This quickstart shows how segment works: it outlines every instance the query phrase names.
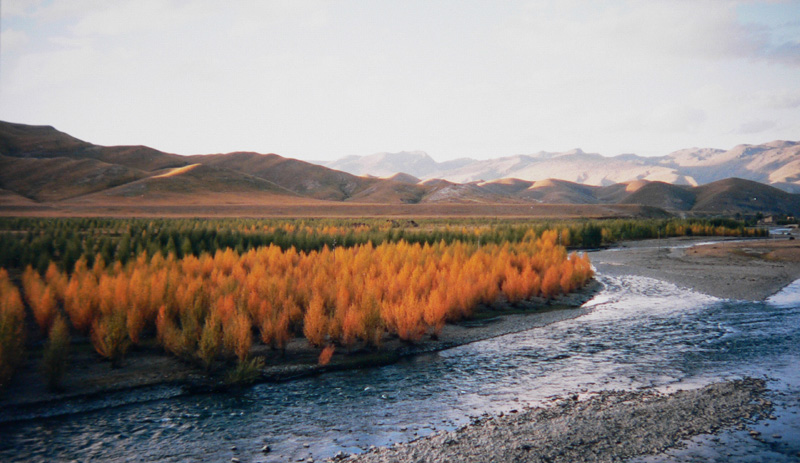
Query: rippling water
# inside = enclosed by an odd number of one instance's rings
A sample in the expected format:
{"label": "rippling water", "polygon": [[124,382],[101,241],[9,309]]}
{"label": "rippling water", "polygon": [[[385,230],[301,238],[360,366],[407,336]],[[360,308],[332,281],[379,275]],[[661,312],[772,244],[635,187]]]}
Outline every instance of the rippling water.
{"label": "rippling water", "polygon": [[[749,438],[744,431],[726,433],[715,441],[698,437],[684,453],[674,452],[649,461],[717,460],[722,461],[795,461],[800,447],[800,406],[797,402],[800,380],[796,371],[800,358],[800,281],[766,302],[727,301],[693,293],[663,282],[640,277],[598,276],[606,288],[588,304],[594,309],[583,317],[423,356],[382,368],[331,374],[280,384],[261,384],[237,395],[206,395],[181,397],[68,416],[0,425],[0,461],[231,461],[287,461],[310,456],[316,459],[411,439],[442,429],[453,429],[484,412],[495,413],[546,402],[550,397],[567,393],[655,386],[666,390],[703,385],[716,380],[748,375],[771,378],[777,419],[760,425],[767,440],[763,443]],[[266,443],[273,451],[265,455],[259,451]]]}

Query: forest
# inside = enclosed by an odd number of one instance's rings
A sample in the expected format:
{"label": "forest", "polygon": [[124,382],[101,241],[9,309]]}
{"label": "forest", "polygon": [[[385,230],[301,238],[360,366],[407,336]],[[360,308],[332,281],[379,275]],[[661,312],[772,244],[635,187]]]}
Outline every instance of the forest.
{"label": "forest", "polygon": [[259,359],[250,356],[254,343],[268,345],[278,356],[292,338],[302,338],[320,351],[319,364],[327,363],[337,347],[378,349],[387,338],[419,343],[426,336],[437,337],[445,324],[468,318],[479,308],[537,298],[548,299],[582,288],[594,275],[587,255],[574,250],[598,247],[620,240],[692,235],[761,236],[764,232],[731,220],[631,220],[552,222],[469,220],[446,221],[340,220],[276,220],[2,219],[0,227],[0,387],[7,383],[30,349],[40,349],[46,381],[55,389],[67,368],[69,347],[72,338],[89,340],[98,356],[117,368],[130,348],[153,341],[165,352],[209,371],[221,368],[257,368]]}
{"label": "forest", "polygon": [[571,249],[591,249],[625,240],[689,235],[708,236],[766,236],[766,230],[748,227],[745,222],[731,219],[624,219],[584,221],[533,221],[506,219],[435,219],[407,220],[363,219],[357,220],[319,219],[133,219],[76,218],[62,219],[27,218],[0,218],[0,267],[8,269],[24,269],[29,264],[40,273],[46,272],[51,260],[61,269],[70,271],[82,256],[90,267],[98,256],[108,263],[119,261],[123,264],[146,251],[151,256],[159,252],[163,255],[174,254],[179,258],[230,249],[240,253],[271,244],[286,250],[293,247],[299,252],[321,251],[324,247],[346,247],[370,243],[377,245],[402,241],[423,244],[462,242],[484,244],[517,243],[530,231],[540,236],[545,230],[559,230],[559,244]]}

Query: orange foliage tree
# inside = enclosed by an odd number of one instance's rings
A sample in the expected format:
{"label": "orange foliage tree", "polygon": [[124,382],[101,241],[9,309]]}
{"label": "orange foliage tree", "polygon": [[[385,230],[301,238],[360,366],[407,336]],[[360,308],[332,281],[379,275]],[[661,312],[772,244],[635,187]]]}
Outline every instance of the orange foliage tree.
{"label": "orange foliage tree", "polygon": [[25,318],[25,312],[21,295],[17,287],[10,281],[8,273],[5,269],[0,268],[0,390],[8,383],[17,367],[22,362],[25,352],[25,332],[24,328]]}
{"label": "orange foliage tree", "polygon": [[[312,346],[352,346],[359,343],[378,346],[387,335],[415,343],[426,335],[439,336],[446,322],[469,317],[479,304],[493,304],[500,300],[514,302],[533,297],[552,297],[578,289],[593,275],[587,256],[567,253],[558,243],[559,231],[551,230],[537,236],[529,232],[521,242],[479,245],[456,241],[451,243],[413,244],[402,241],[305,252],[270,245],[239,254],[229,249],[197,257],[190,255],[183,257],[141,254],[124,265],[116,263],[109,268],[99,258],[91,270],[81,258],[69,278],[50,266],[45,277],[46,285],[32,270],[26,277],[32,298],[44,286],[52,289],[52,299],[62,304],[75,330],[86,333],[90,330],[101,355],[113,357],[109,334],[121,323],[124,333],[112,338],[122,345],[139,342],[149,326],[154,328],[159,342],[165,350],[183,358],[197,360],[208,369],[221,354],[246,359],[255,335],[263,344],[282,350],[294,336],[304,336]],[[47,324],[48,316],[41,316],[42,324]],[[561,239],[569,238],[562,230]]]}

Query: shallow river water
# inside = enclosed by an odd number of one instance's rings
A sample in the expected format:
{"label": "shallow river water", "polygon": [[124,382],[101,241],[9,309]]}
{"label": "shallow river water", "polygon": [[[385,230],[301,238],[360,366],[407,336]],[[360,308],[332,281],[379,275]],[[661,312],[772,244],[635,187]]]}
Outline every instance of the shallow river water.
{"label": "shallow river water", "polygon": [[[243,462],[292,461],[312,457],[318,460],[342,451],[353,452],[459,427],[482,413],[497,413],[548,402],[553,396],[609,389],[631,389],[654,386],[669,391],[747,375],[769,378],[770,398],[776,405],[774,418],[750,426],[762,432],[763,442],[751,438],[746,431],[735,430],[693,439],[688,447],[638,461],[799,461],[800,434],[800,280],[766,302],[719,300],[644,277],[597,275],[606,288],[587,304],[593,308],[588,315],[539,328],[475,343],[380,368],[329,374],[280,384],[261,384],[237,394],[191,395],[45,419],[26,420],[0,425],[0,462],[91,461],[230,462],[234,457]],[[270,454],[260,452],[263,445],[271,446]]]}

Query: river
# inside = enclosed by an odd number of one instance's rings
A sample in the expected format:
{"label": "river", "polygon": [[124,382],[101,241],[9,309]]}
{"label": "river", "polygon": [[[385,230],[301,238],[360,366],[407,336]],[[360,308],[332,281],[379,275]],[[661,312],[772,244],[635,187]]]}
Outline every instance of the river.
{"label": "river", "polygon": [[[297,461],[311,457],[318,460],[342,452],[355,452],[462,426],[480,414],[504,412],[549,402],[553,397],[575,392],[585,395],[597,390],[657,387],[664,391],[697,387],[716,381],[749,376],[768,378],[769,398],[775,403],[775,420],[765,420],[750,427],[762,432],[764,442],[755,440],[742,430],[728,430],[717,436],[697,437],[686,447],[659,456],[636,459],[642,462],[695,461],[797,461],[800,443],[800,280],[764,302],[721,300],[645,277],[600,275],[604,288],[589,304],[591,313],[544,327],[466,345],[379,368],[336,373],[278,384],[259,384],[240,393],[183,396],[51,418],[27,420],[0,425],[0,462],[179,461],[230,462],[234,457],[243,462]],[[268,444],[270,453],[260,451]]]}

